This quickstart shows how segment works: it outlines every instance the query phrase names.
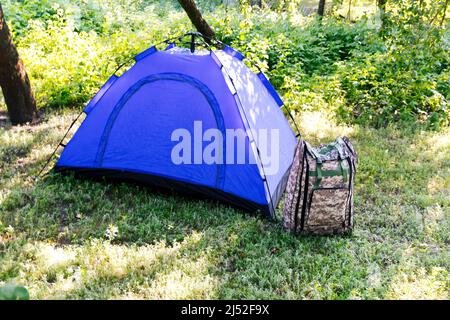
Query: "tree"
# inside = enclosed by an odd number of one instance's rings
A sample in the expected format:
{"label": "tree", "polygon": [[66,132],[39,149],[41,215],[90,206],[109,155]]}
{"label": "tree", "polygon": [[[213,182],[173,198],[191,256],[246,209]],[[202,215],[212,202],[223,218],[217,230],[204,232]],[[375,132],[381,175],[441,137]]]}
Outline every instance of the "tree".
{"label": "tree", "polygon": [[262,6],[262,0],[251,0],[250,4],[253,6],[257,6],[261,8]]}
{"label": "tree", "polygon": [[446,0],[444,4],[443,11],[442,19],[441,20],[439,25],[442,27],[443,23],[444,23],[447,11],[449,0]]}
{"label": "tree", "polygon": [[215,33],[203,17],[201,13],[197,7],[195,1],[193,0],[178,0],[178,1],[183,8],[187,14],[189,18],[198,31],[199,32],[208,38],[211,38],[215,36]]}
{"label": "tree", "polygon": [[32,92],[29,79],[25,70],[23,62],[20,58],[16,48],[13,43],[9,29],[6,23],[1,4],[0,2],[0,84],[7,107],[10,119],[13,125],[34,121],[37,117],[37,113],[36,102]]}
{"label": "tree", "polygon": [[378,0],[378,5],[379,9],[385,11],[386,7],[387,0]]}
{"label": "tree", "polygon": [[385,24],[386,15],[385,14],[386,10],[386,6],[387,0],[377,0],[378,6],[380,13],[381,27],[383,28]]}
{"label": "tree", "polygon": [[324,17],[325,5],[325,0],[320,0],[318,6],[318,12],[317,10],[318,15],[322,17],[323,15]]}
{"label": "tree", "polygon": [[351,12],[352,0],[349,0],[348,10],[347,14],[347,18],[350,22],[351,20]]}

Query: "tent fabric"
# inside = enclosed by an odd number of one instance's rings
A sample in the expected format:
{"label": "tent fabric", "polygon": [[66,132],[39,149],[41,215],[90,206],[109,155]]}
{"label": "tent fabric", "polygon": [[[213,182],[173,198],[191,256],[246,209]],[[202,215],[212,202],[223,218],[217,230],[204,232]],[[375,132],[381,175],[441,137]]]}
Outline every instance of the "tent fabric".
{"label": "tent fabric", "polygon": [[[86,118],[64,149],[55,167],[56,171],[63,172],[72,171],[83,175],[107,177],[135,181],[158,187],[174,189],[226,202],[249,211],[259,210],[273,217],[286,183],[286,177],[293,159],[296,142],[295,136],[279,107],[281,99],[265,77],[255,74],[242,62],[243,56],[232,48],[226,47],[222,50],[198,50],[191,52],[170,43],[166,50],[160,51],[152,47],[137,55],[133,66],[119,77],[114,74],[85,107]],[[186,163],[174,163],[171,157],[174,146],[179,142],[172,139],[174,131],[181,128],[193,137],[200,136],[209,129],[217,129],[225,137],[230,130],[244,132],[243,140],[245,163],[238,163],[241,145],[237,143],[229,145],[225,138],[220,143],[224,161],[217,163],[205,163],[200,154],[192,153]],[[277,129],[281,142],[277,154],[279,164],[277,172],[266,172],[271,158],[266,155],[275,150],[260,153],[262,143],[252,131]],[[192,150],[196,146],[204,150],[212,142],[193,139]]]}
{"label": "tent fabric", "polygon": [[[256,76],[240,59],[218,51],[217,55],[232,79],[237,91],[237,95],[241,102],[245,116],[248,120],[249,128],[257,131],[261,129],[271,130],[275,129],[279,131],[279,137],[284,144],[280,146],[279,155],[279,170],[274,174],[268,174],[267,176],[269,191],[274,192],[285,174],[289,169],[292,163],[292,156],[295,152],[296,138],[285,117],[279,106],[281,105],[278,100],[281,100],[276,92],[274,93],[268,90],[268,85],[275,91],[264,75],[263,78],[266,82],[261,81],[261,72]],[[259,154],[262,164],[271,163],[268,155],[272,155],[271,143],[267,143],[267,152],[263,152]],[[256,146],[260,149],[265,141],[258,141],[258,134],[255,137]],[[272,197],[276,197],[273,193]]]}

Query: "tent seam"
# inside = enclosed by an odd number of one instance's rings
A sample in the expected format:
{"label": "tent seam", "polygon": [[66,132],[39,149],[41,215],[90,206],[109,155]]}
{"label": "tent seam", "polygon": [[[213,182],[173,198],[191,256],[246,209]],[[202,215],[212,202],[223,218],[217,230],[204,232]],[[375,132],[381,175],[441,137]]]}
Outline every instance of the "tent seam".
{"label": "tent seam", "polygon": [[260,175],[269,195],[270,203],[272,210],[272,218],[275,219],[275,210],[272,197],[271,191],[268,183],[267,176],[265,173],[264,166],[260,156],[260,152],[253,135],[249,121],[244,109],[236,87],[233,79],[223,64],[210,47],[209,49],[211,54],[215,57],[214,61],[219,60],[220,64],[219,68],[224,70],[227,75],[228,76],[232,86],[234,87],[235,92],[233,96],[237,97],[237,101],[235,98],[237,108],[240,109],[247,123],[248,130],[252,136],[251,139],[253,143],[255,141],[256,155],[260,163],[263,176]]}
{"label": "tent seam", "polygon": [[[104,154],[105,154],[110,133],[114,124],[117,119],[120,112],[129,100],[140,88],[146,84],[161,80],[169,80],[187,83],[198,89],[206,99],[213,112],[218,129],[225,135],[225,128],[223,116],[222,114],[216,98],[209,88],[203,83],[197,79],[183,74],[175,73],[158,73],[142,78],[129,88],[116,104],[110,114],[107,121],[101,137],[94,162],[97,166],[102,167]],[[218,171],[215,184],[217,188],[223,188],[224,186],[226,163],[217,164],[217,169]],[[225,156],[226,149],[223,148],[224,158]]]}

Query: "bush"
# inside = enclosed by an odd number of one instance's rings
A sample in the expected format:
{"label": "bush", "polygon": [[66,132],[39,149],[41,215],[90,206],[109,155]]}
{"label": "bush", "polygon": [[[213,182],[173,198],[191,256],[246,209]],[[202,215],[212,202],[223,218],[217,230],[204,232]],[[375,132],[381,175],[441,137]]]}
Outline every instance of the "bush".
{"label": "bush", "polygon": [[339,113],[342,118],[362,124],[367,124],[379,127],[391,122],[416,123],[421,123],[432,129],[449,126],[450,76],[450,46],[448,41],[449,31],[416,23],[416,29],[410,29],[406,24],[395,24],[392,20],[389,29],[383,32],[391,35],[384,40],[386,49],[373,54],[365,54],[361,58],[350,61],[339,71],[343,90],[345,91],[346,103],[339,108]]}
{"label": "bush", "polygon": [[7,284],[5,285],[0,287],[0,300],[29,300],[29,295],[28,291],[25,287],[17,285],[11,284]]}
{"label": "bush", "polygon": [[[235,47],[260,66],[291,108],[299,112],[306,110],[325,110],[337,115],[339,119],[348,122],[379,127],[391,123],[423,123],[429,128],[437,129],[449,124],[450,77],[449,64],[449,31],[424,21],[414,5],[393,3],[402,7],[390,16],[382,30],[374,18],[364,17],[356,23],[334,17],[318,20],[313,17],[303,17],[291,7],[276,6],[276,10],[262,9],[249,6],[221,6],[219,1],[201,1],[200,6],[206,11],[206,16],[215,29],[219,38]],[[184,12],[177,8],[175,1],[114,0],[105,2],[97,0],[62,0],[46,1],[28,0],[22,2],[6,1],[4,9],[15,34],[17,44],[28,69],[39,105],[53,108],[76,107],[85,104],[119,65],[147,47],[168,37],[186,32],[191,26]],[[430,7],[428,15],[435,15],[436,9]]]}
{"label": "bush", "polygon": [[[127,1],[119,1],[114,5],[108,2],[82,1],[60,1],[52,3],[45,1],[41,4],[37,1],[25,1],[17,7],[5,6],[7,16],[11,8],[12,16],[16,18],[18,8],[22,10],[22,15],[28,20],[17,23],[11,23],[18,47],[31,79],[37,101],[39,106],[53,108],[78,107],[87,102],[118,66],[155,42],[167,37],[170,32],[178,33],[185,29],[187,20],[181,13],[171,14],[171,28],[164,24],[153,6],[147,6],[140,12],[137,6],[143,4],[137,2],[131,8],[126,6]],[[117,4],[123,2],[123,7]]]}
{"label": "bush", "polygon": [[[345,93],[346,101],[339,109],[339,115],[344,119],[362,124],[367,124],[380,127],[388,123],[401,121],[411,123],[418,122],[426,124],[430,128],[437,128],[448,125],[449,115],[448,110],[449,100],[448,89],[450,74],[448,69],[438,73],[422,73],[420,63],[414,63],[417,59],[412,51],[403,50],[379,54],[367,57],[363,62],[353,62],[345,67],[342,73],[341,84]],[[432,56],[428,62],[433,63]]]}

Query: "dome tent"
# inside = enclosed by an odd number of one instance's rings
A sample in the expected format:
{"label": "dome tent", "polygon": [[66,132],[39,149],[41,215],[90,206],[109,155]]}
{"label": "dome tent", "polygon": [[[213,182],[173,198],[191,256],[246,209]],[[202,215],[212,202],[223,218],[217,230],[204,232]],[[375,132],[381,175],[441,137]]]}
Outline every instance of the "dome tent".
{"label": "dome tent", "polygon": [[[214,50],[203,40],[207,50],[196,50],[196,39],[204,40],[199,33],[189,33],[173,41],[167,40],[168,46],[165,50],[158,50],[154,46],[135,56],[135,64],[119,77],[113,74],[84,109],[86,117],[72,138],[65,147],[55,167],[58,172],[70,171],[91,176],[101,176],[138,182],[187,192],[226,202],[250,211],[261,211],[271,217],[275,216],[275,209],[285,188],[289,169],[292,163],[296,144],[296,137],[282,111],[282,101],[263,73],[256,74],[244,64],[242,54],[226,45],[220,50]],[[185,161],[174,161],[173,155],[179,151],[181,139],[186,134],[194,137],[192,143],[179,153]],[[213,142],[220,147],[211,153],[216,161],[206,161],[195,151],[199,148],[204,151]],[[265,142],[257,133],[265,130],[279,138],[280,146]],[[242,139],[244,161],[240,161],[238,134],[228,141],[229,134],[240,131],[244,133]],[[177,45],[186,36],[191,36],[190,51]],[[276,159],[276,170],[267,170],[267,164]],[[209,129],[215,129],[219,134],[206,137]],[[267,151],[261,152],[262,146]]]}

